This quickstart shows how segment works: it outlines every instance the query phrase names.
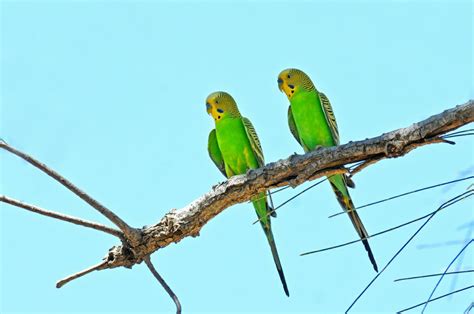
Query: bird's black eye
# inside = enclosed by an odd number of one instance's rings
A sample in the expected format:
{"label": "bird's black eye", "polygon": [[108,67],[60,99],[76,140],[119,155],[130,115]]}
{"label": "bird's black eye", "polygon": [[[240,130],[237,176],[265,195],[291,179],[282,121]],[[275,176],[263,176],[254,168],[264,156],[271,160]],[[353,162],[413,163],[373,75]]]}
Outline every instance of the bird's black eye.
{"label": "bird's black eye", "polygon": [[222,113],[225,111],[221,109],[219,108],[218,107],[217,112]]}
{"label": "bird's black eye", "polygon": [[215,103],[218,104],[218,101],[216,99]]}
{"label": "bird's black eye", "polygon": [[287,78],[290,79],[290,75],[288,73]]}

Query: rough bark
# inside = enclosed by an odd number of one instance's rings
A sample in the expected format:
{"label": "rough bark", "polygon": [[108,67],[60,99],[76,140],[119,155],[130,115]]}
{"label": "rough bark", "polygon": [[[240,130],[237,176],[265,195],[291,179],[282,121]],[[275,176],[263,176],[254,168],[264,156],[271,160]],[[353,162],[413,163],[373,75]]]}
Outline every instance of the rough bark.
{"label": "rough bark", "polygon": [[122,245],[111,248],[106,258],[107,264],[102,268],[130,267],[142,261],[148,255],[174,242],[176,243],[189,236],[194,237],[198,236],[200,229],[214,217],[227,208],[235,204],[247,201],[257,193],[269,189],[289,185],[293,187],[320,177],[337,173],[347,172],[343,165],[354,162],[365,161],[363,165],[356,168],[356,172],[382,159],[400,157],[414,149],[428,144],[439,143],[453,143],[442,138],[441,136],[462,126],[474,121],[474,100],[462,104],[407,127],[392,131],[373,138],[352,142],[335,147],[324,148],[302,155],[293,155],[285,159],[271,163],[262,168],[249,171],[246,175],[235,176],[228,180],[213,187],[211,191],[202,196],[183,208],[170,210],[158,223],[140,229],[141,237],[140,243],[132,248]]}
{"label": "rough bark", "polygon": [[[122,241],[122,245],[112,247],[102,262],[70,276],[58,282],[58,287],[94,271],[120,267],[131,267],[145,260],[153,273],[149,255],[158,250],[174,242],[178,242],[187,237],[196,237],[203,226],[225,209],[235,204],[250,200],[255,194],[270,189],[289,185],[293,187],[320,177],[345,172],[352,175],[383,159],[403,156],[415,148],[434,143],[455,144],[448,139],[456,135],[444,136],[449,132],[474,121],[474,101],[470,100],[466,103],[450,109],[407,127],[392,131],[373,138],[349,143],[335,147],[324,148],[302,155],[295,154],[285,159],[271,163],[262,168],[249,171],[246,175],[239,175],[215,186],[207,193],[183,208],[171,210],[156,224],[138,229],[132,228],[113,212],[85,193],[61,175],[29,155],[14,148],[0,140],[0,147],[23,159],[44,172],[57,181],[101,213],[117,226],[119,230],[77,218],[53,212],[0,195],[0,201],[47,216],[92,228],[114,235]],[[343,165],[355,162],[362,162],[349,172]],[[177,306],[177,311],[180,312],[180,306],[174,293],[170,293]],[[162,286],[171,291],[167,285]],[[154,272],[155,277],[162,283],[158,278]]]}

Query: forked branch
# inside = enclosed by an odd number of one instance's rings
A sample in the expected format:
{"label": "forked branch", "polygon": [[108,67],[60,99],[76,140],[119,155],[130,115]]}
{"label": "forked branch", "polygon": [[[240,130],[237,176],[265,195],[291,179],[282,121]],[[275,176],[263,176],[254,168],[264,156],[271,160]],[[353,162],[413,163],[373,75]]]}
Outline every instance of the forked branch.
{"label": "forked branch", "polygon": [[0,139],[0,147],[23,159],[48,175],[57,181],[98,211],[113,223],[122,231],[125,236],[125,239],[133,246],[137,244],[140,240],[140,233],[138,230],[131,227],[113,212],[100,203],[89,195],[87,194],[61,175],[41,162],[29,155],[9,145],[4,141]]}
{"label": "forked branch", "polygon": [[75,217],[51,211],[29,204],[13,199],[3,195],[0,195],[0,201],[20,208],[46,216],[64,221],[78,225],[97,230],[116,236],[120,239],[124,239],[122,232],[116,229],[108,227],[104,225],[98,223],[85,220]]}
{"label": "forked branch", "polygon": [[110,267],[124,266],[129,267],[141,262],[144,257],[165,246],[189,236],[193,237],[198,236],[201,228],[214,217],[230,206],[250,200],[255,194],[270,189],[289,185],[294,186],[325,176],[341,172],[342,167],[347,164],[362,161],[369,161],[365,166],[375,164],[371,161],[379,161],[383,159],[401,157],[416,148],[433,143],[447,143],[441,136],[462,126],[474,121],[474,100],[430,117],[422,121],[400,129],[369,139],[353,142],[335,147],[324,148],[302,155],[293,155],[286,159],[271,163],[262,168],[249,171],[246,175],[235,176],[226,181],[215,186],[207,193],[183,208],[172,210],[164,216],[160,222],[142,229],[142,244],[134,249],[135,255],[122,256],[120,247],[115,247],[113,253],[114,257]]}
{"label": "forked branch", "polygon": [[156,224],[138,229],[132,228],[111,211],[86,194],[57,173],[30,156],[0,141],[0,147],[24,159],[49,175],[65,186],[100,212],[120,228],[127,240],[125,244],[112,247],[102,263],[93,268],[81,272],[73,279],[95,270],[119,267],[131,267],[147,259],[149,255],[161,248],[190,236],[198,236],[200,229],[214,217],[230,206],[250,200],[255,194],[274,188],[288,186],[294,187],[308,181],[346,171],[344,167],[347,163],[364,162],[354,173],[383,159],[401,157],[416,148],[433,143],[454,143],[442,138],[447,133],[474,121],[474,100],[448,110],[405,128],[400,129],[369,139],[353,142],[335,147],[324,148],[302,155],[293,155],[286,159],[271,163],[262,168],[249,171],[246,175],[239,175],[215,186],[207,193],[183,208],[171,210]]}

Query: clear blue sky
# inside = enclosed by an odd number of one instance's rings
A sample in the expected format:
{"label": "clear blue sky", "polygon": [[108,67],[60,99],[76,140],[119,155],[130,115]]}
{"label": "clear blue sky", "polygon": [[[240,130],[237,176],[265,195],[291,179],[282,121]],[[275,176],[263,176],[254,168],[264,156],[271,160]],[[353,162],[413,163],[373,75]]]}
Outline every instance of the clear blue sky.
{"label": "clear blue sky", "polygon": [[[206,155],[207,136],[214,124],[205,111],[205,96],[216,90],[226,90],[234,96],[243,114],[254,122],[268,163],[302,151],[290,134],[286,122],[288,100],[277,90],[277,74],[287,66],[305,70],[332,101],[343,142],[367,138],[413,123],[474,97],[472,74],[472,1],[389,1],[382,5],[375,1],[311,1],[252,2],[56,1],[1,1],[1,138],[50,165],[136,227],[157,222],[170,209],[183,207],[224,179]],[[272,225],[292,297],[284,295],[266,242],[250,204],[242,204],[226,210],[204,227],[199,238],[189,238],[152,255],[153,261],[180,298],[186,313],[261,312],[343,312],[375,274],[361,244],[301,258],[299,253],[355,239],[356,235],[347,217],[326,218],[340,209],[327,183],[322,185],[282,208]],[[5,313],[171,312],[175,306],[143,265],[94,273],[57,290],[55,281],[98,262],[117,241],[107,235],[43,217],[10,206],[0,205],[1,265],[0,312]],[[356,305],[355,312],[393,312],[426,300],[437,278],[395,283],[395,278],[443,271],[462,246],[456,245],[422,249],[421,245],[465,240],[467,229],[458,230],[459,226],[474,219],[472,199],[448,209],[437,216]],[[463,137],[456,146],[433,145],[416,150],[403,158],[383,161],[357,175],[353,199],[359,205],[411,189],[449,180],[474,173],[472,138]],[[42,207],[106,223],[104,219],[67,190],[26,163],[1,151],[1,193]],[[465,190],[470,181],[362,210],[360,214],[370,234],[430,212],[444,201]],[[381,268],[418,227],[414,225],[369,241]],[[473,301],[471,291],[429,305],[428,310],[461,312]],[[439,289],[440,294],[472,284],[474,276],[464,275],[445,279]],[[274,200],[279,203],[309,185],[277,194]],[[473,267],[473,246],[466,254],[462,268]]]}

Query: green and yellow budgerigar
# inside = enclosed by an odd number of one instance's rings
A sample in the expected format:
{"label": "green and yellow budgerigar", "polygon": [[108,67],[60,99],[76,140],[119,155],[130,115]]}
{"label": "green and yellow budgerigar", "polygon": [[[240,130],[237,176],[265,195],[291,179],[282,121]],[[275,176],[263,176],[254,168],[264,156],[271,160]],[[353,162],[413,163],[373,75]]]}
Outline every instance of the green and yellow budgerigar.
{"label": "green and yellow budgerigar", "polygon": [[[288,110],[288,122],[290,130],[294,137],[303,148],[305,152],[309,152],[318,148],[339,145],[339,134],[334,114],[330,103],[327,97],[316,89],[310,78],[303,71],[296,69],[286,69],[279,74],[278,79],[279,90],[285,93],[290,102]],[[366,238],[368,234],[358,214],[354,209],[354,205],[352,201],[347,186],[354,187],[353,183],[346,175],[332,175],[328,179],[334,191],[341,206],[348,214],[358,234],[362,238]],[[379,271],[367,239],[362,240],[362,241],[375,271]]]}
{"label": "green and yellow budgerigar", "polygon": [[[210,157],[222,174],[228,178],[235,175],[244,174],[250,169],[258,168],[265,165],[264,158],[261,146],[255,130],[251,122],[240,114],[238,107],[232,96],[225,92],[214,92],[207,97],[206,102],[207,111],[213,118],[215,122],[215,128],[210,132],[208,142],[208,150]],[[252,199],[252,202],[271,249],[272,254],[286,295],[290,296],[281,264],[272,232],[270,217],[267,213],[272,210],[267,201],[266,192],[261,192]]]}

